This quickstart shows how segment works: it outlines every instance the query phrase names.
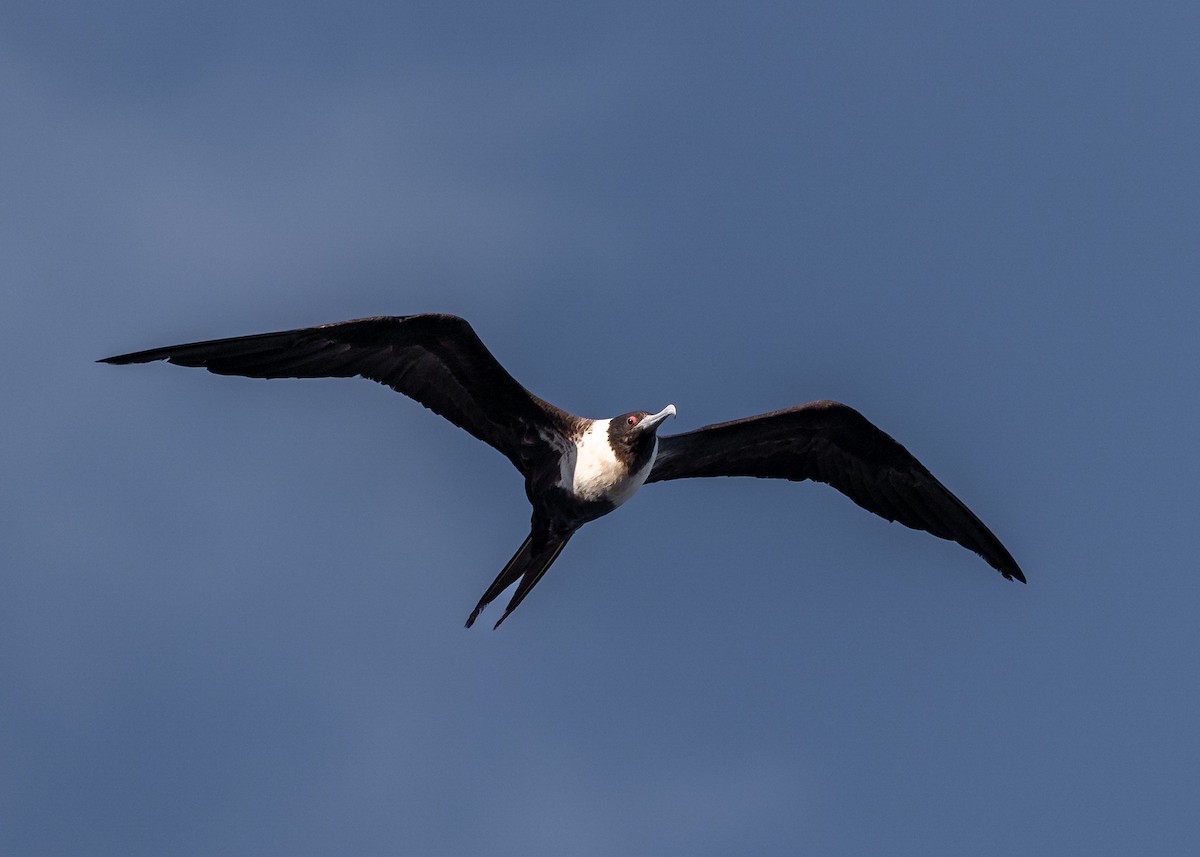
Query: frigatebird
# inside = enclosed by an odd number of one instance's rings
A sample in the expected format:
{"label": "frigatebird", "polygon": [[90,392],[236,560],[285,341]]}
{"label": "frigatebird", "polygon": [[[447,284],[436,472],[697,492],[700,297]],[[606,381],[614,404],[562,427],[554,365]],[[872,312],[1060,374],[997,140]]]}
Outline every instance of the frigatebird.
{"label": "frigatebird", "polygon": [[465,623],[470,628],[482,610],[515,582],[517,589],[494,627],[498,627],[538,583],[578,528],[626,503],[643,484],[691,477],[746,476],[827,483],[873,514],[957,543],[977,553],[1008,580],[1026,581],[1015,560],[988,528],[900,444],[846,404],[823,400],[671,435],[658,435],[659,426],[677,411],[672,404],[655,413],[637,410],[604,420],[577,417],[531,394],[502,367],[464,319],[444,313],[358,319],[308,328],[175,345],[106,358],[99,363],[126,364],[163,360],[220,374],[264,378],[363,377],[390,386],[505,454],[525,479],[525,493],[533,508],[530,533],[483,595]]}

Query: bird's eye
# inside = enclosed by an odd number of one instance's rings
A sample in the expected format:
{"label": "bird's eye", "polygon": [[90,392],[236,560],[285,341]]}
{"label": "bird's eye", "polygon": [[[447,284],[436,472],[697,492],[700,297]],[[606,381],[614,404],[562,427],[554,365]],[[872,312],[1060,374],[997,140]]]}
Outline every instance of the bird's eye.
{"label": "bird's eye", "polygon": [[635,415],[630,415],[626,417],[626,421],[627,425],[631,427],[636,426],[639,422],[639,417]]}

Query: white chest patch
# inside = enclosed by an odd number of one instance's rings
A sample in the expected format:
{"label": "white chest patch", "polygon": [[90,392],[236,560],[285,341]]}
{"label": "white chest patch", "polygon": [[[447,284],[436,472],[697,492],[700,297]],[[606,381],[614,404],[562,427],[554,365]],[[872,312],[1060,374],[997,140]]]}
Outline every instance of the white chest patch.
{"label": "white chest patch", "polygon": [[613,453],[608,441],[609,419],[595,421],[581,437],[570,454],[563,456],[560,486],[567,488],[581,500],[606,500],[616,505],[622,505],[644,484],[652,468],[658,447],[656,437],[654,449],[647,464],[635,473],[626,473],[624,468]]}

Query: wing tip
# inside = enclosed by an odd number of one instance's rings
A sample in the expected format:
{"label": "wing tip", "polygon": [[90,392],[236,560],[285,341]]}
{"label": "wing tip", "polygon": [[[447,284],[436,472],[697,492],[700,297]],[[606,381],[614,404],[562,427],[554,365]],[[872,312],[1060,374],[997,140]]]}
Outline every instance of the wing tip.
{"label": "wing tip", "polygon": [[151,349],[151,350],[117,355],[99,359],[94,362],[115,365],[124,365],[136,363],[145,363],[163,359],[169,356],[166,352],[171,349]]}
{"label": "wing tip", "polygon": [[1019,582],[1023,584],[1027,583],[1024,573],[1010,554],[1002,548],[999,556],[980,553],[981,557],[999,572],[1007,580]]}

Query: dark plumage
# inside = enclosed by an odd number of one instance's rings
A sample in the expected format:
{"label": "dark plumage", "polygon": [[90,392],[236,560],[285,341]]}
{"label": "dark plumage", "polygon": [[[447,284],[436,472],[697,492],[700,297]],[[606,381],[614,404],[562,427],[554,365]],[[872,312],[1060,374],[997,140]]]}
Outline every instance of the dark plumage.
{"label": "dark plumage", "polygon": [[262,378],[362,376],[384,384],[412,398],[502,452],[525,477],[526,494],[533,507],[530,534],[484,594],[466,622],[469,627],[484,608],[514,582],[520,581],[497,627],[539,581],[578,527],[607,513],[630,498],[643,483],[693,477],[736,476],[821,481],[833,486],[870,512],[957,543],[977,553],[1007,579],[1026,580],[1014,559],[982,522],[902,446],[847,405],[823,401],[667,436],[657,436],[658,426],[676,411],[672,405],[655,414],[640,410],[602,421],[576,417],[527,392],[494,358],[464,319],[445,314],[360,319],[310,328],[178,345],[111,357],[99,362],[123,364],[162,360],[224,374]]}

